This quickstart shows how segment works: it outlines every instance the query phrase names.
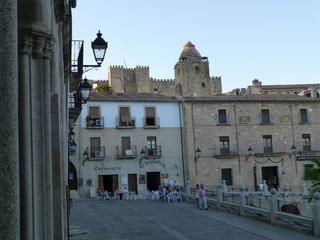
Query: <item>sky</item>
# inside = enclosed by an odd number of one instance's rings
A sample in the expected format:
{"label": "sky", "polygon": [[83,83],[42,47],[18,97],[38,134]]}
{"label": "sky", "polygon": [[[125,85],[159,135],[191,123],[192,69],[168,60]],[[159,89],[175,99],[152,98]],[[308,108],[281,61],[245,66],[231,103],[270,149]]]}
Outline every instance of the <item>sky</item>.
{"label": "sky", "polygon": [[222,92],[228,92],[237,88],[245,88],[252,84],[252,80],[257,79],[264,85],[285,84],[305,84],[320,83],[320,0],[197,0],[163,0],[159,1],[151,0],[78,0],[76,8],[72,9],[73,27],[73,40],[84,40],[84,65],[90,65],[95,64],[91,46],[99,29],[108,45],[106,56],[101,68],[91,70],[85,73],[83,77],[94,80],[108,80],[108,67],[119,65],[128,68],[134,68],[138,66],[149,66],[150,76],[155,79],[174,79],[174,67],[178,60],[185,44],[189,41],[193,43],[202,56],[208,57],[210,69],[210,76],[221,76],[222,82]]}

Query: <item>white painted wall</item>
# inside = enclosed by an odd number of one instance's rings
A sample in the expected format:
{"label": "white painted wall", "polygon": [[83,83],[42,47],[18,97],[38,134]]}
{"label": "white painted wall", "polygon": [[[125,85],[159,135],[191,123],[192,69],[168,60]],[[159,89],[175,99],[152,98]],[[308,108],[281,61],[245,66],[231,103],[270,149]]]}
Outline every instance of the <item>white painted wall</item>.
{"label": "white painted wall", "polygon": [[166,128],[175,127],[180,127],[179,112],[179,108],[178,103],[174,102],[114,102],[92,101],[88,101],[87,105],[84,106],[81,113],[82,123],[82,127],[86,128],[86,117],[88,114],[88,106],[100,106],[102,111],[100,115],[104,117],[104,128],[116,128],[116,119],[119,114],[119,106],[130,106],[132,119],[134,117],[136,120],[136,127],[138,128],[143,127],[144,111],[145,107],[149,106],[156,107],[157,116],[160,120],[160,126]]}

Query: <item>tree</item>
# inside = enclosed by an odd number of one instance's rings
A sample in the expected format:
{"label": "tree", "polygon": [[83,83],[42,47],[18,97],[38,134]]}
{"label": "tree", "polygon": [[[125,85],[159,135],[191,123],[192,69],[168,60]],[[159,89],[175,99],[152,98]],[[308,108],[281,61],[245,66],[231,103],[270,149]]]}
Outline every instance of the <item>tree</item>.
{"label": "tree", "polygon": [[320,192],[320,157],[311,160],[316,166],[311,168],[307,168],[305,169],[305,173],[304,180],[312,180],[313,182],[310,193],[309,202],[311,202],[313,198],[313,196],[316,192]]}
{"label": "tree", "polygon": [[94,90],[97,92],[111,92],[114,90],[108,85],[98,85]]}

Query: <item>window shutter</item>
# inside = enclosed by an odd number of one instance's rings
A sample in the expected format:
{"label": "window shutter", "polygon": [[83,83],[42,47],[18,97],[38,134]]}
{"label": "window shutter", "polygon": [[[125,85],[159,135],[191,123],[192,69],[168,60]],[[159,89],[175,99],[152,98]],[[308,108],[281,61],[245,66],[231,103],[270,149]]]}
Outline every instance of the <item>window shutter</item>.
{"label": "window shutter", "polygon": [[98,118],[99,120],[100,116],[99,107],[89,107],[89,116],[91,119]]}
{"label": "window shutter", "polygon": [[121,122],[129,122],[131,121],[129,112],[129,108],[127,107],[120,107],[120,116]]}
{"label": "window shutter", "polygon": [[146,117],[149,118],[154,118],[155,116],[155,109],[150,107],[147,107],[146,110]]}

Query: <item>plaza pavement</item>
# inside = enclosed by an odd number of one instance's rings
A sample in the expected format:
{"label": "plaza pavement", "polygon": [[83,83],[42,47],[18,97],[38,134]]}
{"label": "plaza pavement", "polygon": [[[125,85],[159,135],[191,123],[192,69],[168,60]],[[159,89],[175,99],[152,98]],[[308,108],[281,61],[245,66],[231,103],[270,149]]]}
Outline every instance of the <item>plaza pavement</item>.
{"label": "plaza pavement", "polygon": [[70,240],[108,240],[106,239],[161,240],[224,240],[242,239],[251,240],[273,239],[284,240],[303,240],[320,239],[309,235],[274,226],[254,220],[215,210],[210,208],[206,211],[197,209],[195,204],[186,202],[170,203],[154,200],[136,200],[126,201],[116,200],[81,199],[73,201],[69,222],[70,222]]}

